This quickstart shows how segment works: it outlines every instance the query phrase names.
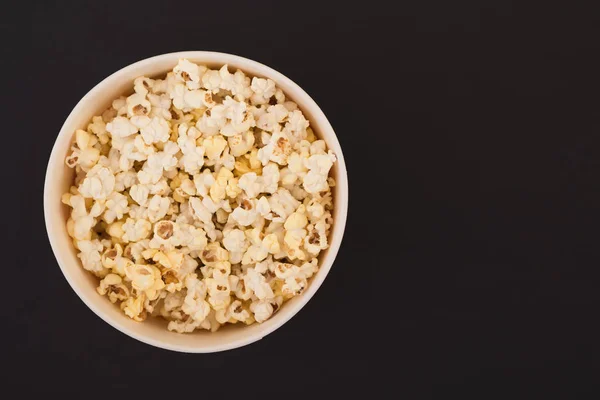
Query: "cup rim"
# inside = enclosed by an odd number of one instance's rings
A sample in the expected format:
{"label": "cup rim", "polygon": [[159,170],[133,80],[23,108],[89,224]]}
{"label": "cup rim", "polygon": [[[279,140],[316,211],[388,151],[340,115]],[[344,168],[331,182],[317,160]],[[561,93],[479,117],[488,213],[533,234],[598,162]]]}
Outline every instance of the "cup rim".
{"label": "cup rim", "polygon": [[[73,290],[88,308],[104,321],[122,333],[139,341],[162,349],[190,353],[208,353],[228,350],[244,346],[257,341],[281,327],[300,311],[316,293],[328,274],[338,253],[343,237],[347,219],[348,203],[348,184],[347,171],[341,147],[333,129],[320,107],[302,88],[293,81],[274,69],[251,59],[227,53],[204,51],[182,51],[162,54],[147,58],[128,65],[116,71],[99,82],[81,98],[66,118],[55,140],[48,162],[44,183],[44,218],[48,237],[57,262],[65,278]],[[335,206],[338,210],[330,237],[330,245],[326,254],[320,262],[319,269],[320,274],[314,275],[307,289],[294,304],[290,304],[275,315],[283,315],[277,322],[251,335],[244,336],[218,345],[193,347],[156,339],[125,326],[121,322],[106,314],[96,305],[97,299],[106,300],[94,292],[96,298],[92,298],[74,279],[65,265],[68,261],[61,253],[56,238],[57,232],[53,230],[49,215],[51,202],[57,200],[49,197],[49,189],[53,184],[52,166],[62,164],[63,160],[59,158],[59,139],[66,135],[72,135],[71,122],[91,98],[113,82],[119,82],[123,76],[136,69],[150,66],[154,63],[171,58],[176,65],[178,58],[201,59],[206,60],[201,62],[223,65],[233,63],[244,72],[247,65],[259,70],[262,76],[273,79],[279,85],[283,82],[292,89],[294,100],[303,109],[309,108],[319,122],[311,121],[322,132],[326,130],[332,135],[325,140],[329,148],[336,147],[336,152],[338,173],[335,184],[340,186],[340,191],[336,193]]]}

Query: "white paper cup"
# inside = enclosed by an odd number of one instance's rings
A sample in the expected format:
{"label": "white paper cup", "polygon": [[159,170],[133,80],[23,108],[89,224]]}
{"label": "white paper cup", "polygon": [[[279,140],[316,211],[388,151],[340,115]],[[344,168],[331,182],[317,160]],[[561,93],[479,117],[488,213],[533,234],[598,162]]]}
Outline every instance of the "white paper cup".
{"label": "white paper cup", "polygon": [[[137,62],[116,72],[99,83],[79,101],[64,123],[55,142],[47,167],[44,191],[44,210],[47,231],[52,248],[62,272],[73,289],[88,307],[107,323],[131,337],[148,344],[170,350],[193,353],[204,353],[221,351],[240,347],[256,341],[277,329],[293,317],[312,297],[325,279],[334,261],[341,243],[346,223],[348,203],[348,188],[347,173],[342,150],[333,129],[322,111],[306,92],[284,75],[260,63],[234,55],[214,52],[192,51],[160,55]],[[264,323],[245,326],[238,324],[221,328],[218,332],[212,333],[203,330],[189,334],[179,334],[166,330],[167,321],[150,317],[141,323],[129,319],[118,307],[96,292],[99,280],[83,269],[66,229],[69,209],[61,203],[61,195],[67,192],[73,181],[74,172],[66,166],[64,161],[69,151],[76,129],[85,128],[94,115],[100,115],[118,96],[132,92],[133,80],[140,76],[161,77],[174,67],[181,57],[213,68],[228,64],[231,72],[239,68],[249,75],[270,78],[283,90],[287,97],[296,102],[310,123],[317,136],[325,141],[338,158],[332,170],[337,185],[333,188],[334,205],[334,225],[329,237],[330,247],[319,256],[320,267],[304,293],[290,300],[274,315]]]}

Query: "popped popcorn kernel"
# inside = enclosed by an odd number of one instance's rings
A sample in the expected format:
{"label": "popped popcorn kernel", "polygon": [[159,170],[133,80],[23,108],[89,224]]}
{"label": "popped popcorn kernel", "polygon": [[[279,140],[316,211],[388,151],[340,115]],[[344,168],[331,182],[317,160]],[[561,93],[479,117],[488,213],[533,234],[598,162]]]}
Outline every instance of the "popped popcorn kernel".
{"label": "popped popcorn kernel", "polygon": [[114,189],[115,183],[115,177],[109,169],[98,165],[95,165],[88,173],[78,189],[80,194],[87,198],[92,198],[95,200],[102,200],[109,196]]}
{"label": "popped popcorn kernel", "polygon": [[100,285],[98,286],[97,291],[100,295],[107,295],[109,299],[112,303],[119,301],[126,300],[130,295],[129,289],[122,283],[122,279],[119,275],[113,274],[107,274],[105,278],[100,281]]}
{"label": "popped popcorn kernel", "polygon": [[138,128],[130,122],[129,118],[118,116],[110,122],[106,124],[106,130],[111,134],[113,138],[124,138],[134,134],[138,132]]}

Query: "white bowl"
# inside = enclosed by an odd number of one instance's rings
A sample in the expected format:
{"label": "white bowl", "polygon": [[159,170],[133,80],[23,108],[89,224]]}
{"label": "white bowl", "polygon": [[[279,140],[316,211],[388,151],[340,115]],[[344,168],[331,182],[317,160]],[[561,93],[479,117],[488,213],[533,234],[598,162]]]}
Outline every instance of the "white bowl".
{"label": "white bowl", "polygon": [[[221,351],[240,347],[259,340],[280,327],[294,316],[312,297],[321,285],[330,270],[341,243],[346,223],[348,203],[348,188],[347,173],[342,150],[333,129],[322,111],[310,96],[295,83],[280,73],[260,63],[234,55],[214,52],[191,51],[160,55],[137,62],[114,73],[98,84],[79,101],[64,123],[55,142],[47,167],[44,191],[44,208],[46,228],[53,251],[64,276],[77,294],[90,309],[106,322],[122,332],[142,342],[165,349],[193,353],[204,353]],[[93,115],[99,115],[119,96],[131,92],[134,79],[139,76],[161,77],[175,66],[181,57],[212,67],[218,67],[228,63],[230,70],[240,69],[252,76],[267,77],[273,80],[289,98],[298,104],[318,137],[325,140],[328,146],[336,155],[338,160],[334,165],[332,173],[336,180],[333,196],[334,200],[334,225],[329,237],[330,247],[320,255],[319,269],[303,294],[290,300],[271,318],[264,323],[247,326],[227,326],[215,333],[201,331],[190,334],[179,334],[166,330],[166,321],[159,318],[149,318],[141,324],[130,319],[117,307],[95,291],[99,280],[82,268],[66,228],[68,208],[61,203],[61,195],[68,190],[73,180],[73,170],[66,167],[64,160],[72,142],[75,130],[87,126]]]}

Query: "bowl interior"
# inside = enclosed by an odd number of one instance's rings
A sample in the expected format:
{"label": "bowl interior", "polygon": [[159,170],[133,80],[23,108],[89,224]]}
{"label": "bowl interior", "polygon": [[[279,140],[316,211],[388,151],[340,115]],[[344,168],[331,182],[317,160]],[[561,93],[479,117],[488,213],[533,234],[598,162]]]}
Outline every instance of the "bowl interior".
{"label": "bowl interior", "polygon": [[[217,351],[241,346],[259,339],[271,332],[291,318],[314,294],[330,269],[340,244],[346,219],[348,190],[345,166],[340,146],[330,125],[317,105],[295,84],[275,71],[256,62],[227,54],[204,52],[188,52],[168,54],[141,61],[125,68],[107,78],[88,93],[77,105],[64,124],[55,144],[49,163],[46,179],[44,205],[48,233],[56,257],[69,283],[86,304],[103,319],[123,332],[144,342],[172,350],[192,352]],[[61,195],[69,190],[74,178],[74,171],[65,165],[64,160],[68,154],[76,129],[84,128],[94,115],[100,115],[118,96],[132,93],[132,80],[139,76],[162,77],[174,67],[180,57],[215,68],[227,63],[231,72],[239,68],[249,75],[272,78],[289,98],[297,103],[309,121],[316,135],[326,141],[329,148],[337,154],[338,160],[331,171],[337,183],[333,189],[334,207],[334,225],[330,234],[330,248],[320,254],[320,268],[303,294],[290,300],[270,319],[264,323],[245,326],[239,324],[223,327],[216,334],[201,330],[190,334],[180,334],[166,330],[167,322],[160,318],[149,318],[142,323],[135,322],[124,315],[118,307],[95,292],[99,280],[82,268],[66,229],[66,221],[69,216],[69,208],[61,204]]]}

